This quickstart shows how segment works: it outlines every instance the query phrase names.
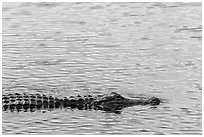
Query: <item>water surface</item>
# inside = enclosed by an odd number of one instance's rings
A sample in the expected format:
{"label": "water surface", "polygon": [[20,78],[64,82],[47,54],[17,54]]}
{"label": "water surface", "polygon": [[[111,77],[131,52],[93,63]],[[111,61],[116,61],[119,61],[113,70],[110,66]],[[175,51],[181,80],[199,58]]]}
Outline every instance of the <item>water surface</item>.
{"label": "water surface", "polygon": [[136,134],[140,135],[157,134],[202,134],[202,82],[201,78],[202,54],[202,24],[201,20],[202,12],[202,7],[201,3],[3,3],[2,54],[2,87],[3,93],[12,92],[20,92],[45,93],[60,96],[67,96],[79,94],[97,94],[118,89],[124,93],[131,91],[134,94],[143,94],[151,96],[158,96],[169,101],[155,108],[148,106],[137,106],[124,109],[121,114],[107,113],[99,111],[77,110],[59,110],[47,111],[43,113],[39,111],[33,112],[3,112],[2,117],[3,121],[2,130],[3,134]]}

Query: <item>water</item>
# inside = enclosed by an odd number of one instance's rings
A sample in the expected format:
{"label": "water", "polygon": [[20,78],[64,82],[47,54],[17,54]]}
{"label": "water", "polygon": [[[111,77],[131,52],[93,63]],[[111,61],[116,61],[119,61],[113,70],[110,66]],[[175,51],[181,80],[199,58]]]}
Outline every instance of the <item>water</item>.
{"label": "water", "polygon": [[[117,89],[124,89],[126,88],[134,94],[143,93],[141,94],[157,96],[169,101],[155,108],[147,106],[137,106],[124,109],[121,114],[109,113],[105,113],[101,111],[75,110],[60,110],[46,111],[46,113],[38,112],[3,112],[2,115],[3,122],[2,129],[3,134],[137,134],[141,135],[156,134],[202,134],[202,82],[201,78],[202,54],[201,50],[202,40],[202,21],[201,23],[202,8],[201,3],[3,3],[2,67],[3,71],[2,76],[2,87],[3,93],[12,92],[32,92],[45,93],[63,96],[69,96],[75,94],[96,94]],[[126,93],[126,90],[120,90],[121,92]]]}

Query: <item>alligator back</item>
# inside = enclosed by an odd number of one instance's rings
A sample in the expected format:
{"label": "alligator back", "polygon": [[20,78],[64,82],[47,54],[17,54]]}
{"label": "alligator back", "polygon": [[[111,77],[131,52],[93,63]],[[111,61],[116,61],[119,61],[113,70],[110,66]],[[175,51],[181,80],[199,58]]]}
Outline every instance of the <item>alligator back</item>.
{"label": "alligator back", "polygon": [[2,98],[2,102],[3,108],[4,111],[9,110],[13,111],[15,110],[19,111],[23,110],[26,111],[30,110],[31,111],[35,111],[36,109],[40,110],[41,109],[47,109],[62,108],[71,107],[69,108],[88,109],[93,109],[93,96],[89,95],[87,96],[83,96],[83,97],[79,95],[75,97],[73,96],[61,98],[50,96],[43,94],[44,95],[36,94],[29,94],[23,93],[25,94],[15,93],[11,93],[9,94],[4,94]]}

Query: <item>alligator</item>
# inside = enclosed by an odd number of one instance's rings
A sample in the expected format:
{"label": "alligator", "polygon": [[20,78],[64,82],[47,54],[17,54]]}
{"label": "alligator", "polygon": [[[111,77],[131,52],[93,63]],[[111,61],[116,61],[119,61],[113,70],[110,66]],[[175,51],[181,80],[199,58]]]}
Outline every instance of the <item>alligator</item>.
{"label": "alligator", "polygon": [[74,109],[76,108],[80,110],[90,110],[88,109],[101,110],[107,112],[116,112],[122,110],[123,108],[132,106],[137,105],[148,105],[153,106],[158,105],[161,103],[161,99],[160,99],[156,97],[145,97],[127,98],[120,95],[120,94],[116,92],[112,92],[108,94],[107,94],[92,96],[93,95],[89,95],[79,96],[81,95],[60,98],[43,94],[41,95],[37,93],[32,94],[30,93],[11,93],[3,94],[2,99],[2,107],[3,111],[26,111],[24,112],[30,111],[32,112],[36,110],[46,110],[46,109],[50,110],[58,108],[69,108]]}

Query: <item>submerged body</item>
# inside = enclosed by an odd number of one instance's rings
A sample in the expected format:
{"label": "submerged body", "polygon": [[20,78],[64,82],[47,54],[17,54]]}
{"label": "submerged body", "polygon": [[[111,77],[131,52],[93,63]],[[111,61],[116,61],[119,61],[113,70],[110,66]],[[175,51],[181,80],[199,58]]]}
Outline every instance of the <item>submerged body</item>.
{"label": "submerged body", "polygon": [[90,95],[86,96],[81,96],[79,95],[75,97],[73,96],[61,98],[59,98],[51,96],[36,94],[30,94],[24,93],[22,94],[18,93],[4,94],[2,98],[2,105],[3,111],[7,111],[8,110],[13,111],[17,110],[18,111],[32,111],[44,109],[65,108],[70,108],[72,109],[77,108],[80,110],[84,110],[91,109],[107,111],[112,112],[120,110],[126,107],[137,105],[159,105],[162,101],[158,98],[154,97],[138,97],[134,99],[126,98],[115,92],[111,92],[110,94],[99,95],[93,96]]}

